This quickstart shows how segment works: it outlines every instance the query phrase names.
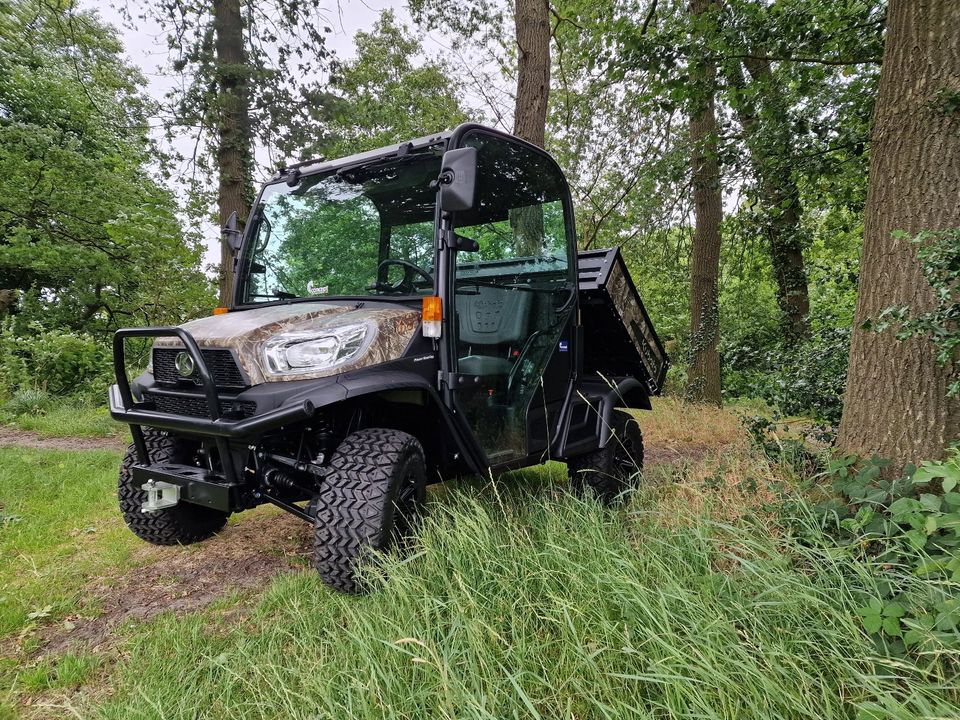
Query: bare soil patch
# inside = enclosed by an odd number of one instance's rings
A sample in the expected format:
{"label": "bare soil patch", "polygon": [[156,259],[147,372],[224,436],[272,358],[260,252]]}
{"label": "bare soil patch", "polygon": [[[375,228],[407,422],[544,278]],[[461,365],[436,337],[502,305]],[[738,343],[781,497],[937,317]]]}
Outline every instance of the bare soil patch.
{"label": "bare soil patch", "polygon": [[194,546],[157,547],[145,544],[135,559],[137,567],[117,575],[94,579],[86,591],[102,611],[95,617],[73,617],[41,629],[42,653],[55,655],[76,647],[92,650],[108,648],[115,639],[115,629],[129,622],[142,623],[163,612],[172,612],[180,616],[203,609],[228,593],[260,589],[279,574],[303,568],[310,551],[310,527],[301,520],[269,508],[263,508],[242,516],[239,522],[230,524],[216,537]]}
{"label": "bare soil patch", "polygon": [[123,450],[127,444],[125,440],[119,437],[109,438],[83,437],[47,437],[28,431],[8,426],[0,425],[0,447],[20,447],[36,449],[78,451],[89,450]]}

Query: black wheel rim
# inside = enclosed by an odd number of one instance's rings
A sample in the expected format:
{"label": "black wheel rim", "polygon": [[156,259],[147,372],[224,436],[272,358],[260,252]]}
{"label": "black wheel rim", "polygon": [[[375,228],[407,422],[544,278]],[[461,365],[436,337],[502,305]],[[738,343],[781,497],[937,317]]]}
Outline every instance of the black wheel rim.
{"label": "black wheel rim", "polygon": [[613,469],[621,478],[626,479],[630,478],[642,471],[642,457],[641,452],[630,439],[628,432],[625,431],[623,437],[617,439],[617,446],[614,454],[613,463]]}
{"label": "black wheel rim", "polygon": [[402,479],[394,503],[394,524],[393,531],[394,539],[401,542],[410,536],[415,528],[419,510],[418,483],[418,474],[414,467],[409,467]]}

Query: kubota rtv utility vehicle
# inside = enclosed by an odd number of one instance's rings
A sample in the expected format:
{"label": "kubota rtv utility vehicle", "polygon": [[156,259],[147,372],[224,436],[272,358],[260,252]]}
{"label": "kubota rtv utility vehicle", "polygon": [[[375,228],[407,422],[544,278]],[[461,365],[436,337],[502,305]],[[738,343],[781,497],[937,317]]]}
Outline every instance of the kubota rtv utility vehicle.
{"label": "kubota rtv utility vehicle", "polygon": [[[202,541],[222,528],[229,514],[270,502],[315,525],[315,567],[328,584],[345,591],[359,590],[356,569],[369,548],[386,549],[411,528],[428,484],[459,475],[519,468],[555,459],[567,462],[574,488],[609,500],[618,494],[643,463],[642,437],[633,417],[617,408],[646,408],[663,383],[667,358],[616,249],[577,253],[570,190],[560,168],[547,152],[511,136],[473,124],[449,132],[337,160],[304,162],[283,170],[262,188],[243,234],[227,229],[237,252],[234,300],[226,311],[172,328],[120,329],[114,343],[117,383],[109,393],[113,418],[129,424],[134,441],[121,466],[118,497],[126,522],[137,536],[159,545]],[[129,382],[125,369],[124,339],[155,337],[148,371]]]}

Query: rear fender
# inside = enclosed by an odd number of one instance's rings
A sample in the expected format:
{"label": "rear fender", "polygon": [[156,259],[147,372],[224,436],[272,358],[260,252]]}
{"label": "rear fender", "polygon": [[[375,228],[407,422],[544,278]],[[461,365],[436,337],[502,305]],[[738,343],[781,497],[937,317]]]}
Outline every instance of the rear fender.
{"label": "rear fender", "polygon": [[606,378],[595,376],[582,382],[574,395],[571,408],[567,415],[567,426],[564,433],[564,443],[559,454],[563,457],[571,457],[591,452],[606,445],[610,441],[613,412],[617,408],[652,409],[647,388],[635,377]]}

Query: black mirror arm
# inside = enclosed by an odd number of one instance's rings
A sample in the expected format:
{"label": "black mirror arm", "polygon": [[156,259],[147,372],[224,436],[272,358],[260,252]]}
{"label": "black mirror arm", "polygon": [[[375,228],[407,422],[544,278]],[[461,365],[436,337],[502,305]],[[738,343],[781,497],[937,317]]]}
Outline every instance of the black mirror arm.
{"label": "black mirror arm", "polygon": [[480,246],[477,240],[454,233],[454,245],[455,249],[468,252],[479,252]]}

